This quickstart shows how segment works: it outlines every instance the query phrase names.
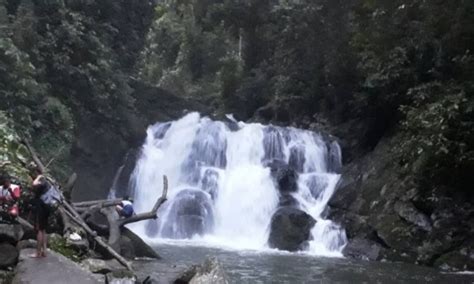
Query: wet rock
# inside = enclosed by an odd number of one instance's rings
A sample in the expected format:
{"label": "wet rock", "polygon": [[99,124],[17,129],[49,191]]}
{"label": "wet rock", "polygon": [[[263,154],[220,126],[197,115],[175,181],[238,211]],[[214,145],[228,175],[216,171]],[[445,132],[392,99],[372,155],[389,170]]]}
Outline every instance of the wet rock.
{"label": "wet rock", "polygon": [[90,258],[82,261],[81,264],[83,266],[93,273],[106,274],[111,272],[115,270],[119,270],[122,269],[122,265],[116,260],[115,259],[104,261],[106,260],[98,259],[94,259]]}
{"label": "wet rock", "polygon": [[132,240],[126,236],[122,235],[121,234],[119,242],[120,246],[120,255],[128,259],[134,259],[136,255],[134,246]]}
{"label": "wet rock", "polygon": [[305,150],[304,146],[300,145],[298,146],[293,146],[290,150],[289,162],[288,163],[289,167],[295,170],[300,173],[304,172],[305,156]]}
{"label": "wet rock", "polygon": [[299,205],[299,203],[292,195],[288,194],[284,194],[280,196],[279,201],[279,206],[282,207],[293,207],[297,208]]}
{"label": "wet rock", "polygon": [[121,235],[127,238],[128,238],[129,242],[133,247],[133,251],[134,253],[133,258],[138,257],[145,257],[149,258],[160,259],[161,258],[157,252],[146,243],[138,236],[126,227],[122,227],[124,228],[121,228]]}
{"label": "wet rock", "polygon": [[270,247],[290,251],[296,251],[302,249],[304,242],[310,239],[310,232],[316,222],[312,217],[305,212],[296,208],[286,207],[282,207],[276,211],[272,217],[271,224],[271,229],[268,243]]}
{"label": "wet rock", "polygon": [[295,169],[292,168],[283,161],[281,160],[272,160],[264,163],[265,166],[270,168],[273,177],[276,183],[277,187],[281,193],[288,193],[297,191],[298,187],[297,183],[298,179],[298,174]]}
{"label": "wet rock", "polygon": [[435,260],[433,266],[434,266],[443,270],[453,270],[474,271],[474,247],[464,247],[454,251],[444,254]]}
{"label": "wet rock", "polygon": [[26,240],[23,240],[17,243],[17,249],[20,250],[28,248],[36,248],[37,244],[37,241],[35,240],[30,239]]}
{"label": "wet rock", "polygon": [[432,230],[432,226],[429,218],[425,215],[417,210],[411,203],[403,202],[398,202],[396,203],[395,204],[394,209],[398,214],[400,217],[409,222],[415,225],[428,232]]}
{"label": "wet rock", "polygon": [[182,284],[186,283],[195,284],[225,284],[230,283],[229,279],[223,267],[216,258],[208,258],[204,263],[200,265],[196,265],[192,266],[182,273],[180,277],[173,282],[176,284]]}
{"label": "wet rock", "polygon": [[123,160],[123,164],[119,168],[114,178],[114,181],[112,185],[112,190],[114,191],[115,197],[133,196],[134,192],[132,191],[133,187],[131,187],[129,181],[132,174],[135,168],[137,160],[140,156],[141,152],[141,148],[131,148],[133,149],[128,150]]}
{"label": "wet rock", "polygon": [[135,284],[137,279],[135,275],[131,272],[127,270],[123,269],[119,270],[116,270],[107,274],[106,275],[106,283],[113,284]]}
{"label": "wet rock", "polygon": [[332,141],[328,146],[328,159],[327,163],[329,172],[337,173],[341,173],[342,169],[342,156],[341,149],[337,141]]}
{"label": "wet rock", "polygon": [[18,261],[19,256],[19,252],[16,247],[8,243],[1,243],[0,246],[0,269],[4,269],[15,266]]}
{"label": "wet rock", "polygon": [[383,248],[378,244],[369,240],[363,239],[353,239],[344,247],[343,252],[344,256],[353,258],[358,259],[375,261],[376,260],[380,260],[381,256],[381,251]]}
{"label": "wet rock", "polygon": [[16,244],[19,240],[21,240],[24,234],[23,227],[19,224],[0,224],[0,242],[8,242],[12,244]]}
{"label": "wet rock", "polygon": [[218,188],[219,174],[215,169],[206,169],[203,177],[201,180],[200,188],[205,191],[211,195],[212,200],[216,200],[218,192]]}
{"label": "wet rock", "polygon": [[188,189],[190,190],[183,190],[176,195],[170,202],[169,206],[171,206],[169,215],[163,227],[162,233],[164,237],[183,239],[184,238],[190,238],[196,235],[201,235],[211,230],[213,226],[213,216],[212,201],[210,195],[204,191]]}

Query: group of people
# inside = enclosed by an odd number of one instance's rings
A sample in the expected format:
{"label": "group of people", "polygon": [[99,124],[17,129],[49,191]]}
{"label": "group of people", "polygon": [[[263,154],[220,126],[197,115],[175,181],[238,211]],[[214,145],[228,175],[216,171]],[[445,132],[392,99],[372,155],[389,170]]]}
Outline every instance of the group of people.
{"label": "group of people", "polygon": [[[28,204],[32,214],[34,227],[37,239],[37,252],[30,257],[46,257],[47,243],[47,235],[46,231],[49,217],[52,212],[61,201],[61,196],[58,190],[51,180],[42,175],[38,168],[34,167],[30,167],[32,197]],[[14,223],[19,214],[19,206],[21,194],[21,188],[19,185],[12,183],[12,179],[9,175],[5,174],[0,177],[0,210],[1,220],[7,220]],[[116,207],[117,214],[124,219],[134,215],[133,203],[127,195]]]}
{"label": "group of people", "polygon": [[[28,204],[32,217],[37,239],[37,252],[31,257],[46,257],[47,239],[46,230],[49,216],[52,210],[51,205],[53,202],[50,200],[53,195],[51,192],[53,185],[37,168],[30,168],[30,175],[32,179],[31,187],[32,191],[32,197]],[[0,213],[3,221],[15,222],[20,214],[19,206],[22,190],[19,185],[12,183],[11,177],[7,174],[3,174],[0,178]]]}

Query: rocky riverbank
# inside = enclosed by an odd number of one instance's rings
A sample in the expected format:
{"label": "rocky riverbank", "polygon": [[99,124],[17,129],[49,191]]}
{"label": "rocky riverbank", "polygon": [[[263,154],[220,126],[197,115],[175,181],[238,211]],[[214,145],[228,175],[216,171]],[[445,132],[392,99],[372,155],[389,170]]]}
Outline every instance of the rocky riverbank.
{"label": "rocky riverbank", "polygon": [[[148,284],[159,283],[205,283],[224,284],[229,283],[228,278],[221,264],[215,259],[208,259],[201,264],[192,265],[187,268],[183,267],[178,268],[168,264],[162,264],[168,266],[166,279],[155,279],[147,275],[137,274],[124,268],[119,262],[113,259],[106,259],[81,244],[62,237],[56,234],[49,234],[47,257],[41,258],[31,258],[35,253],[36,242],[33,238],[32,232],[17,224],[0,224],[0,284],[21,284],[64,283],[65,278],[70,283],[118,283],[125,284],[144,283]],[[136,238],[129,238],[128,258],[132,260],[137,259],[137,255],[144,256],[143,244],[137,244]],[[132,249],[135,242],[135,247],[142,247],[141,251]],[[139,262],[134,264],[139,265]]]}
{"label": "rocky riverbank", "polygon": [[448,188],[435,185],[431,188],[425,188],[418,183],[416,172],[421,160],[402,168],[396,161],[394,151],[402,138],[398,136],[382,139],[373,150],[344,165],[339,188],[329,203],[329,217],[339,222],[345,227],[349,242],[343,253],[347,256],[361,259],[399,261],[431,266],[445,270],[474,270],[474,210],[469,200]]}

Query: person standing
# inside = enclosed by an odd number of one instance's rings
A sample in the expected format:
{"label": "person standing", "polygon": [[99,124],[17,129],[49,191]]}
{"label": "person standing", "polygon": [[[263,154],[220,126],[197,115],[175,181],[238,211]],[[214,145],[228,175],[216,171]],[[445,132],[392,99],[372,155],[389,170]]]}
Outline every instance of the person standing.
{"label": "person standing", "polygon": [[42,196],[49,190],[50,185],[45,176],[44,176],[36,169],[34,169],[32,175],[33,179],[32,186],[34,196],[31,202],[32,207],[34,215],[34,226],[37,236],[37,251],[35,255],[32,255],[32,257],[46,257],[47,243],[47,236],[46,232],[50,213],[49,206],[42,200]]}

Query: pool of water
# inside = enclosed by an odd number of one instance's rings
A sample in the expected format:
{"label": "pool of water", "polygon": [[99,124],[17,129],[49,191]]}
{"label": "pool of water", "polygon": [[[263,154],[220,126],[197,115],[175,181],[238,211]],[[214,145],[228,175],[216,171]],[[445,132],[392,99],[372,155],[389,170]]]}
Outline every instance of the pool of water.
{"label": "pool of water", "polygon": [[142,260],[135,263],[139,276],[144,277],[149,275],[163,283],[168,283],[191,264],[197,264],[203,262],[207,256],[216,257],[223,265],[232,283],[457,283],[474,283],[474,274],[468,273],[460,274],[444,273],[431,268],[399,263],[385,263],[353,260],[342,258],[328,258],[302,254],[287,253],[275,251],[240,251],[194,245],[193,244],[176,242],[170,243],[155,244],[154,246],[163,259],[158,261]]}

